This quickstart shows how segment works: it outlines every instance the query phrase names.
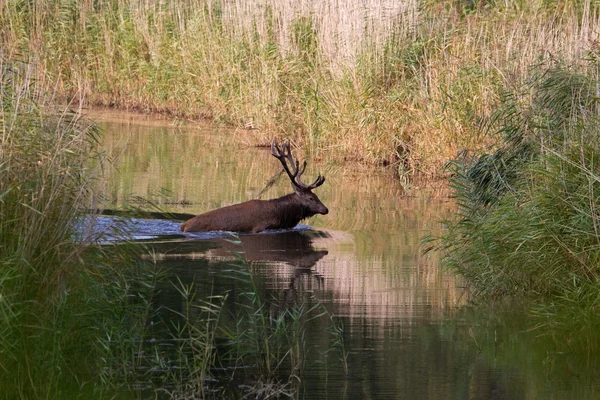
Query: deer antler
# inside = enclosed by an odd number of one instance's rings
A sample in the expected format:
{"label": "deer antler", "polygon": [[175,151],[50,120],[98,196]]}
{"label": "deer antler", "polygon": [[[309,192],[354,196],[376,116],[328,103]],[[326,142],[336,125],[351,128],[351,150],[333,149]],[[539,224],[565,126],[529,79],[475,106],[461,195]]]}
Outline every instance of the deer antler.
{"label": "deer antler", "polygon": [[315,181],[310,186],[303,183],[300,178],[304,172],[307,164],[304,160],[301,168],[298,160],[294,160],[293,156],[292,156],[289,142],[282,145],[280,145],[274,142],[271,145],[271,154],[279,160],[290,179],[293,185],[302,190],[311,190],[323,184],[325,180],[325,178],[319,174]]}

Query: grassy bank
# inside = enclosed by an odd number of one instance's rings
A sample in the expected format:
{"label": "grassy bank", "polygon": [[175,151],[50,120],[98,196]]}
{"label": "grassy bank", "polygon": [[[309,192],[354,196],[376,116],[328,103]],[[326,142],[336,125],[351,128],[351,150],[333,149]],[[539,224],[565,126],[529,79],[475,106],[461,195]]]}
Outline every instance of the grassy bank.
{"label": "grassy bank", "polygon": [[497,151],[482,155],[466,154],[452,164],[454,190],[458,200],[459,212],[457,219],[448,223],[448,232],[442,239],[441,246],[447,263],[470,281],[475,293],[488,297],[514,296],[533,301],[530,312],[537,317],[536,332],[555,336],[560,346],[592,353],[600,350],[598,338],[600,289],[600,218],[598,213],[600,186],[600,147],[598,103],[599,71],[597,58],[590,58],[589,64],[582,69],[555,63],[542,66],[525,85],[503,96],[501,106],[487,122],[488,134],[498,142]]}
{"label": "grassy bank", "polygon": [[518,87],[529,74],[532,65],[546,59],[560,59],[574,64],[592,50],[598,34],[598,8],[590,1],[549,2],[543,1],[470,2],[448,1],[373,3],[365,4],[346,0],[332,5],[325,1],[309,2],[226,2],[206,0],[144,1],[125,0],[85,2],[45,0],[32,3],[12,0],[3,2],[0,17],[1,48],[5,59],[27,58],[37,62],[36,83],[51,88],[65,101],[171,113],[188,118],[207,117],[239,127],[240,139],[251,144],[264,143],[274,136],[287,137],[331,158],[354,160],[370,164],[392,164],[401,174],[420,173],[438,175],[440,166],[462,148],[478,149],[487,144],[478,125],[479,118],[490,115],[504,89]]}

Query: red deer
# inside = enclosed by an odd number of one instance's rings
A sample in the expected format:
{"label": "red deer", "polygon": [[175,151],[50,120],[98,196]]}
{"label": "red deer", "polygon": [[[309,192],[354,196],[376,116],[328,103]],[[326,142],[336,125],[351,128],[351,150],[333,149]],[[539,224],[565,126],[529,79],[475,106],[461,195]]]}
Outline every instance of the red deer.
{"label": "red deer", "polygon": [[309,185],[304,184],[300,179],[306,167],[306,160],[300,168],[299,162],[292,157],[289,143],[280,146],[274,142],[271,146],[271,154],[279,160],[290,179],[294,192],[279,198],[268,200],[252,200],[203,213],[190,219],[180,226],[181,231],[188,232],[224,231],[257,233],[267,229],[287,229],[295,227],[300,221],[318,214],[325,215],[329,212],[327,208],[311,190],[324,184],[325,178],[319,174],[315,181]]}

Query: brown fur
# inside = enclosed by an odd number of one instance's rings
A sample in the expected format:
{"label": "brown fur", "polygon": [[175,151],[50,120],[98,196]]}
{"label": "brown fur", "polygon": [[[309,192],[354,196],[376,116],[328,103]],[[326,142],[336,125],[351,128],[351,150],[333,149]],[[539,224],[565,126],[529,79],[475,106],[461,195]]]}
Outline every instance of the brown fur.
{"label": "brown fur", "polygon": [[185,232],[229,231],[238,232],[251,232],[256,233],[268,229],[282,229],[293,228],[302,220],[317,214],[327,214],[328,210],[321,202],[316,195],[309,190],[300,190],[296,188],[296,192],[276,199],[268,200],[252,200],[238,204],[210,211],[192,218],[184,223],[180,229]]}

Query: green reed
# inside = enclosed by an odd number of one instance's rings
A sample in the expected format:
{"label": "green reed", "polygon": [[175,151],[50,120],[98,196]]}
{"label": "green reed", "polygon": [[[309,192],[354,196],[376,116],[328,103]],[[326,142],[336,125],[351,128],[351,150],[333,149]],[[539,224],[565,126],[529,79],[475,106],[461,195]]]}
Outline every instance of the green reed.
{"label": "green reed", "polygon": [[[101,393],[123,384],[134,359],[133,342],[141,339],[143,332],[143,316],[148,310],[148,298],[154,277],[144,268],[134,267],[132,254],[124,248],[116,252],[91,246],[91,238],[84,233],[75,234],[81,212],[93,205],[94,195],[90,189],[99,169],[100,156],[95,152],[98,131],[78,114],[54,105],[53,94],[40,91],[32,77],[32,65],[0,59],[0,322],[0,382],[3,398],[52,398],[69,397],[75,393]],[[150,285],[135,289],[139,300],[134,304],[130,303],[134,288],[131,281]]]}
{"label": "green reed", "polygon": [[[344,370],[347,374],[347,351],[344,347],[342,336],[343,329],[319,302],[312,304],[305,298],[290,303],[280,298],[265,298],[252,275],[248,261],[244,260],[243,251],[239,254],[231,253],[237,260],[221,273],[238,283],[239,293],[233,298],[230,293],[200,297],[198,287],[177,282],[175,286],[185,305],[182,311],[170,310],[182,319],[177,324],[173,337],[179,345],[175,352],[179,370],[169,374],[167,386],[174,389],[164,389],[174,398],[199,398],[215,396],[244,396],[249,398],[292,397],[297,393],[297,385],[302,381],[305,369],[313,362],[319,362],[308,348],[305,336],[309,324],[319,320],[326,326],[332,326],[329,348],[324,349],[325,355],[333,351],[339,352]],[[235,238],[230,241],[241,246],[241,242]],[[233,307],[226,305],[233,301]]]}
{"label": "green reed", "polygon": [[597,210],[600,190],[600,177],[597,96],[598,78],[593,67],[585,70],[553,64],[541,67],[522,90],[506,94],[496,114],[488,122],[489,131],[500,143],[497,151],[477,156],[466,156],[452,164],[454,190],[459,208],[458,218],[448,223],[448,231],[439,246],[444,250],[446,262],[471,283],[474,292],[493,297],[508,295],[534,299],[532,312],[537,318],[538,334],[558,335],[560,344],[590,351],[598,351],[597,328],[600,318],[597,312],[600,248],[600,221]]}

